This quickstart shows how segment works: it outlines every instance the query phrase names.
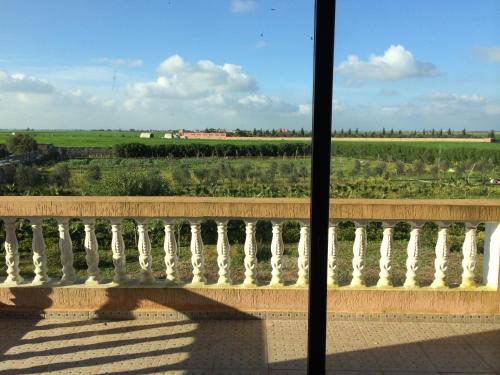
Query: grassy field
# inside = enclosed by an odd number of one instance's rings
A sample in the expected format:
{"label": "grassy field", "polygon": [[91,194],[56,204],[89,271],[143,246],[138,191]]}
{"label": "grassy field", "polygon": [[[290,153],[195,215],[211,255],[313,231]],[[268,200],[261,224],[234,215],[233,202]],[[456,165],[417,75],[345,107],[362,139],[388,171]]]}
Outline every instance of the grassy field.
{"label": "grassy field", "polygon": [[[150,139],[145,139],[139,138],[140,132],[122,131],[31,131],[27,133],[31,135],[40,143],[49,143],[61,147],[111,147],[116,144],[137,142],[151,145],[171,143],[175,142],[179,143],[183,142],[188,143],[202,143],[215,144],[228,141],[215,139],[192,139],[188,140],[182,139],[163,139],[164,132],[154,132],[154,138]],[[282,140],[266,141],[261,140],[257,141],[251,139],[245,140],[238,139],[229,141],[236,144],[245,144],[259,142],[283,142]],[[12,132],[0,132],[0,144],[5,142],[7,138]],[[290,141],[295,142],[301,142],[301,140],[291,138]]]}
{"label": "grassy field", "polygon": [[[289,138],[285,140],[279,139],[274,140],[269,138],[265,140],[261,139],[234,139],[228,138],[227,140],[209,139],[172,140],[162,138],[165,132],[154,132],[155,137],[151,139],[143,139],[139,138],[140,132],[122,131],[31,131],[26,133],[30,133],[39,143],[48,143],[63,147],[111,147],[116,144],[137,142],[151,145],[171,143],[202,143],[215,144],[229,142],[236,144],[249,144],[275,142],[304,142],[303,140],[295,138]],[[419,141],[411,142],[400,142],[394,140],[386,143],[389,144],[399,143],[408,146],[424,146],[430,148],[439,148],[443,149],[456,148],[489,149],[496,150],[500,150],[500,142],[494,143],[448,142],[444,140],[441,142],[425,142]],[[0,131],[0,144],[5,143],[11,132],[5,131]],[[365,144],[375,143],[382,146],[385,142],[370,142],[369,138],[360,138],[359,142]],[[351,143],[357,141],[347,141],[337,140],[334,142],[347,142]]]}

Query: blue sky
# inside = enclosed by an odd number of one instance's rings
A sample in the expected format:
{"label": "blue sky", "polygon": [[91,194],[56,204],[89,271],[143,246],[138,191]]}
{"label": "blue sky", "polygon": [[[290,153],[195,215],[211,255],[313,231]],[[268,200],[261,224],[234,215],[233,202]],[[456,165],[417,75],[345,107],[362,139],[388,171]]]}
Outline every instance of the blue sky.
{"label": "blue sky", "polygon": [[[162,129],[220,127],[228,128],[311,128],[313,2],[304,0],[163,0],[159,1],[117,0],[0,0],[0,128],[129,128]],[[399,129],[500,129],[500,9],[498,0],[415,0],[338,0],[335,55],[334,126],[340,128],[379,129],[383,127]]]}

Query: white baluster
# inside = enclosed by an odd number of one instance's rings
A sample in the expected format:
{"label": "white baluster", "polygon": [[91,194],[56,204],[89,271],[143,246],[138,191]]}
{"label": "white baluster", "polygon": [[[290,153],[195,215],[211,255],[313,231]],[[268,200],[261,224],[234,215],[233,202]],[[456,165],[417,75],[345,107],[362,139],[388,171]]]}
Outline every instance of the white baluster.
{"label": "white baluster", "polygon": [[85,233],[84,246],[86,254],[87,272],[88,277],[84,284],[88,285],[96,285],[100,283],[99,258],[98,248],[98,244],[95,232],[95,219],[86,218],[83,220]]}
{"label": "white baluster", "polygon": [[353,269],[352,278],[350,286],[353,287],[357,287],[364,286],[363,274],[362,273],[364,266],[364,260],[366,249],[367,244],[366,229],[366,224],[363,222],[355,222],[356,229],[355,230],[355,238],[353,246],[353,258],[352,263]]}
{"label": "white baluster", "polygon": [[114,269],[114,273],[113,282],[118,284],[125,283],[129,280],[126,274],[126,263],[125,246],[123,238],[122,227],[121,223],[123,219],[119,218],[111,218],[112,239],[111,246]]}
{"label": "white baluster", "polygon": [[6,218],[4,220],[6,235],[4,246],[5,250],[5,260],[7,268],[7,277],[3,284],[10,285],[18,285],[23,282],[23,278],[20,276],[19,261],[18,243],[16,235],[16,218]]}
{"label": "white baluster", "polygon": [[217,284],[220,285],[228,285],[232,284],[229,272],[230,272],[230,246],[227,234],[227,221],[223,220],[217,220],[217,231],[218,235],[217,246],[217,262],[219,270],[219,276]]}
{"label": "white baluster", "polygon": [[204,274],[204,264],[203,243],[201,235],[201,220],[190,220],[191,234],[191,241],[190,245],[191,253],[191,261],[193,269],[193,273],[192,284],[204,284],[206,280]]}
{"label": "white baluster", "polygon": [[404,288],[413,288],[418,287],[416,280],[416,273],[418,269],[418,258],[420,250],[420,236],[421,230],[423,223],[417,222],[411,222],[411,227],[410,238],[407,246],[406,273],[406,278],[404,284]]}
{"label": "white baluster", "polygon": [[384,228],[383,233],[383,237],[380,248],[380,259],[379,264],[380,268],[379,279],[377,283],[377,287],[382,288],[392,286],[392,283],[390,279],[390,275],[392,258],[393,244],[393,239],[394,223],[388,222],[383,223]]}
{"label": "white baluster", "polygon": [[484,250],[483,267],[483,283],[489,288],[497,290],[499,285],[500,263],[500,223],[496,222],[487,222],[485,225]]}
{"label": "white baluster", "polygon": [[43,285],[48,283],[50,279],[47,275],[47,269],[46,250],[45,243],[43,235],[42,226],[42,218],[31,218],[30,221],[32,229],[33,236],[32,240],[32,244],[34,271],[35,276],[32,283],[34,285]]}
{"label": "white baluster", "polygon": [[448,246],[447,242],[448,228],[448,224],[441,222],[437,224],[439,225],[438,236],[436,245],[435,250],[435,254],[436,258],[434,264],[435,262],[435,267],[434,280],[431,285],[432,288],[442,288],[446,286],[445,281],[446,274],[447,268]]}
{"label": "white baluster", "polygon": [[302,287],[307,286],[309,281],[308,275],[309,267],[310,239],[309,221],[300,221],[301,228],[300,229],[300,237],[298,247],[298,279],[295,285]]}
{"label": "white baluster", "polygon": [[463,270],[462,277],[461,288],[468,288],[476,286],[474,279],[474,271],[476,266],[477,246],[476,233],[477,223],[466,222],[466,231],[463,245],[462,249],[463,255],[462,266]]}
{"label": "white baluster", "polygon": [[333,287],[338,286],[337,265],[338,244],[337,237],[337,230],[338,222],[331,221],[329,222],[328,237],[328,259],[327,282],[328,286],[332,286]]}
{"label": "white baluster", "polygon": [[244,246],[244,251],[245,255],[244,259],[245,273],[245,278],[243,284],[245,286],[257,286],[256,273],[257,260],[256,253],[257,255],[256,230],[256,220],[247,220],[245,229],[246,235]]}
{"label": "white baluster", "polygon": [[72,284],[75,280],[75,270],[73,265],[74,261],[72,241],[70,236],[69,229],[69,219],[65,218],[59,218],[58,220],[59,242],[60,258],[62,266],[62,276],[60,282],[61,285],[65,285]]}
{"label": "white baluster", "polygon": [[282,221],[272,221],[272,234],[271,251],[272,255],[271,259],[272,273],[272,277],[269,286],[283,286],[282,273],[282,258],[284,250],[284,245],[282,237]]}
{"label": "white baluster", "polygon": [[165,235],[164,244],[165,258],[164,258],[166,269],[166,278],[165,282],[168,284],[174,284],[174,285],[178,283],[177,276],[178,272],[177,268],[178,258],[178,249],[175,237],[174,228],[174,219],[164,219]]}
{"label": "white baluster", "polygon": [[152,270],[152,263],[151,244],[148,232],[148,225],[146,220],[142,219],[137,219],[138,239],[139,262],[141,270],[141,284],[149,285],[154,283],[155,281]]}

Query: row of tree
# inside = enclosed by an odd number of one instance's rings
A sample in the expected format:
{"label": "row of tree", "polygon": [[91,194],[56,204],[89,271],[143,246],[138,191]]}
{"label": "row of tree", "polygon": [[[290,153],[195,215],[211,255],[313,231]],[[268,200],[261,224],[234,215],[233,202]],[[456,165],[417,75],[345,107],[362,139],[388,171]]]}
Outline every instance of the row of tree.
{"label": "row of tree", "polygon": [[[178,143],[155,145],[149,145],[138,143],[120,144],[114,146],[113,151],[114,156],[124,158],[166,157],[175,158],[204,157],[292,157],[307,156],[311,154],[311,148],[310,143],[302,142],[293,142],[289,143],[277,143],[235,144],[223,143],[215,144],[193,143]],[[342,142],[333,144],[332,151],[332,156],[360,159],[371,159],[387,161],[399,161],[409,163],[420,160],[425,163],[433,163],[439,160],[450,162],[454,162],[466,160],[482,161],[489,160],[495,163],[500,163],[500,150],[465,147],[441,148],[436,145],[428,145],[388,143],[366,143],[362,145],[348,142]]]}
{"label": "row of tree", "polygon": [[[450,129],[446,130],[440,129],[436,130],[436,129],[417,131],[407,131],[399,130],[395,131],[394,129],[387,130],[384,128],[380,131],[361,131],[357,128],[353,130],[351,128],[344,130],[343,128],[339,131],[335,130],[332,132],[332,136],[338,138],[348,137],[365,138],[473,138],[478,136],[476,134],[467,132],[466,129],[458,132]],[[487,138],[496,139],[495,130],[490,130],[487,135]]]}
{"label": "row of tree", "polygon": [[[411,131],[407,131],[382,128],[382,130],[374,131],[360,131],[358,128],[352,129],[353,128],[343,129],[337,130],[333,130],[332,136],[337,138],[348,137],[371,138],[387,137],[392,138],[462,138],[470,138],[477,137],[477,134],[469,132],[465,129],[458,131],[454,131],[450,128],[446,130],[440,129],[424,129],[420,131],[415,130]],[[298,130],[278,129],[257,129],[255,127],[252,131],[237,129],[229,135],[243,137],[311,137],[311,132],[303,129]],[[495,140],[495,130],[490,130],[486,136]],[[220,129],[206,129],[205,132],[224,131]]]}
{"label": "row of tree", "polygon": [[206,144],[202,143],[175,143],[155,145],[149,145],[137,143],[120,144],[113,146],[113,154],[117,157],[169,157],[174,158],[183,157],[253,157],[258,156],[265,157],[288,156],[306,156],[310,155],[311,148],[309,143],[303,142],[294,142],[292,143],[267,143],[245,144],[240,145],[229,143]]}

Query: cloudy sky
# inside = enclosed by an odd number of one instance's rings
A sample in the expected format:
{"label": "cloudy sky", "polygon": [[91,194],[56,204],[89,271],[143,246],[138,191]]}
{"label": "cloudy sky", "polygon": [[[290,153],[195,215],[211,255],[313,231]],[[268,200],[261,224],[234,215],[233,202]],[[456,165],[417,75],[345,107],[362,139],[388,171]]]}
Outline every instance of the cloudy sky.
{"label": "cloudy sky", "polygon": [[[67,129],[128,128],[163,129],[220,127],[225,128],[311,128],[313,0],[71,0],[0,0],[0,129],[22,128]],[[385,127],[397,129],[466,128],[471,130],[500,129],[500,0],[338,0],[334,81],[334,127],[368,130]]]}

